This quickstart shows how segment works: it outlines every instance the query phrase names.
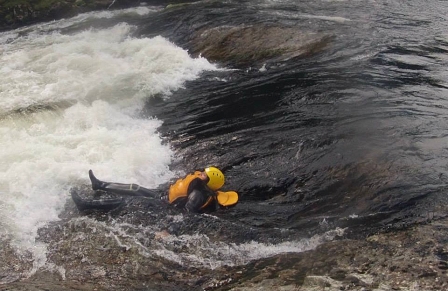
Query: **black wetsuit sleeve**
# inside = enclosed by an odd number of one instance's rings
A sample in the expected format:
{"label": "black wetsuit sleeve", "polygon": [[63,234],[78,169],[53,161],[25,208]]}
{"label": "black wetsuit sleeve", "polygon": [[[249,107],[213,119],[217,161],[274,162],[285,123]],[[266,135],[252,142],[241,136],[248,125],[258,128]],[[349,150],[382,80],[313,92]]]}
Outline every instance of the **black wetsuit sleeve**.
{"label": "black wetsuit sleeve", "polygon": [[201,208],[206,202],[210,197],[214,195],[213,191],[207,187],[203,180],[198,178],[191,181],[188,190],[188,200],[185,206],[186,209],[191,212],[197,212],[195,213],[201,212]]}
{"label": "black wetsuit sleeve", "polygon": [[194,190],[189,194],[188,199],[185,205],[185,208],[190,212],[198,213],[201,212],[201,208],[203,204],[204,205],[206,201],[205,197],[201,192],[197,190]]}

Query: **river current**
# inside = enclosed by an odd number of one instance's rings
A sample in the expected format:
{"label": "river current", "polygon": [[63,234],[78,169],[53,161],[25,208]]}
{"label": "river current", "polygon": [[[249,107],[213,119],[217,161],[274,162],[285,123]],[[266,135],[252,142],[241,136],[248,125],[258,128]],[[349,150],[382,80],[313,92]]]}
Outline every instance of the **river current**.
{"label": "river current", "polygon": [[[142,6],[123,10],[95,12],[0,33],[0,238],[4,259],[2,283],[29,276],[44,268],[69,277],[72,260],[83,260],[78,252],[58,261],[58,250],[67,244],[104,246],[111,243],[126,249],[137,249],[140,258],[211,269],[226,265],[239,265],[280,253],[299,252],[314,248],[322,242],[345,236],[363,236],[380,230],[398,228],[438,216],[438,206],[447,203],[446,192],[448,152],[447,122],[448,112],[448,18],[447,1],[349,0],[291,1],[260,0],[256,1],[200,1],[192,4],[163,7]],[[240,203],[235,207],[212,215],[192,216],[143,201],[129,200],[126,210],[104,215],[78,213],[68,192],[72,186],[89,183],[87,172],[91,168],[101,180],[135,183],[154,188],[190,171],[213,164],[223,169],[227,177],[226,188],[240,193]],[[281,27],[309,38],[317,36],[326,43],[310,53],[250,60],[207,58],[197,48],[196,37],[217,27]],[[278,34],[263,43],[271,45],[278,41]]]}

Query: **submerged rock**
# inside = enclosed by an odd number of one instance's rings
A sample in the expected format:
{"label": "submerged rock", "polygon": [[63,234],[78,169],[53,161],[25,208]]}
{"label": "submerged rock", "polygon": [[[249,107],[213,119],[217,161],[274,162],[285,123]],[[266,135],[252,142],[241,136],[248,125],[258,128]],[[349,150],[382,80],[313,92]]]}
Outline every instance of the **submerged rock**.
{"label": "submerged rock", "polygon": [[[285,253],[266,258],[254,260],[245,265],[233,266],[224,266],[214,269],[189,265],[171,261],[154,254],[150,255],[142,255],[142,248],[147,248],[149,254],[164,240],[176,242],[175,237],[165,232],[161,236],[148,237],[148,233],[142,233],[141,249],[130,244],[129,236],[116,237],[105,223],[94,223],[91,218],[83,218],[56,223],[42,232],[40,239],[49,243],[48,265],[54,268],[40,269],[31,276],[17,276],[23,272],[9,268],[15,263],[13,254],[2,251],[2,264],[0,270],[0,289],[6,290],[212,290],[252,291],[257,290],[299,290],[304,291],[329,290],[448,290],[447,257],[448,218],[441,217],[436,221],[393,232],[377,233],[366,238],[352,239],[342,239],[321,244],[315,249],[299,253]],[[136,228],[137,233],[141,233],[137,227],[126,223],[126,227]],[[62,240],[55,242],[54,237],[62,237]],[[77,215],[71,211],[69,216]]]}
{"label": "submerged rock", "polygon": [[[270,258],[259,260],[242,267],[235,268],[231,271],[233,275],[231,283],[219,288],[210,288],[206,290],[231,290],[238,291],[265,290],[294,290],[309,291],[326,290],[330,291],[347,290],[447,290],[448,284],[448,278],[444,265],[440,263],[444,261],[444,250],[448,228],[448,219],[437,222],[413,227],[409,229],[391,233],[383,233],[374,235],[366,239],[354,240],[343,240],[326,243],[313,250],[302,253],[283,254]],[[225,270],[217,270],[216,274]]]}
{"label": "submerged rock", "polygon": [[222,26],[203,30],[196,33],[193,37],[191,52],[195,55],[201,55],[209,60],[227,63],[237,66],[242,66],[267,61],[283,61],[297,57],[306,57],[320,52],[327,47],[331,38],[328,35],[299,31],[295,28],[265,25],[249,26],[241,25],[243,26]]}

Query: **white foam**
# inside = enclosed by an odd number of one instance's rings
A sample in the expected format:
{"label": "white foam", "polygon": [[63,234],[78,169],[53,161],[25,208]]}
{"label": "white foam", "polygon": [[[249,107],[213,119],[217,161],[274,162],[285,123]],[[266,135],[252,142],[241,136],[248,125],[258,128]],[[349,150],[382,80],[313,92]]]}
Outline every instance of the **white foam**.
{"label": "white foam", "polygon": [[132,26],[121,24],[112,28],[98,31],[90,30],[73,35],[64,35],[57,33],[49,35],[30,35],[26,38],[20,38],[9,44],[0,58],[0,71],[2,99],[0,115],[23,108],[38,105],[65,102],[105,100],[111,103],[121,103],[121,107],[133,105],[138,101],[158,93],[167,95],[173,90],[181,88],[185,81],[195,79],[204,70],[212,70],[217,69],[204,58],[192,59],[187,52],[161,37],[138,39],[130,37]]}
{"label": "white foam", "polygon": [[[276,244],[269,244],[252,241],[247,243],[240,244],[211,241],[207,236],[202,234],[175,236],[164,236],[163,243],[160,248],[149,250],[154,254],[183,265],[207,267],[213,269],[226,265],[229,266],[244,265],[251,261],[269,257],[280,254],[287,253],[296,253],[314,249],[319,245],[327,241],[331,241],[337,237],[343,235],[344,229],[337,228],[337,229],[329,231],[321,235],[316,235],[310,238],[306,238],[296,241],[288,241]],[[175,246],[188,246],[179,249]]]}
{"label": "white foam", "polygon": [[87,171],[92,167],[100,177],[137,183],[150,187],[154,187],[170,178],[173,174],[167,169],[171,159],[170,149],[163,145],[156,131],[161,121],[136,119],[122,113],[103,101],[96,101],[90,106],[78,104],[62,112],[42,112],[12,119],[8,118],[0,121],[1,147],[0,157],[1,163],[0,189],[7,195],[2,196],[3,214],[17,243],[28,249],[34,244],[34,238],[38,229],[50,221],[57,220],[59,212],[68,196],[68,188],[76,182],[88,182]]}
{"label": "white foam", "polygon": [[303,18],[316,19],[328,21],[337,22],[339,23],[350,22],[351,20],[347,18],[343,17],[335,16],[317,15],[303,14],[299,14],[298,17]]}
{"label": "white foam", "polygon": [[332,22],[341,23],[351,22],[352,20],[348,18],[339,16],[318,15],[306,14],[299,14],[295,11],[280,11],[272,10],[274,11],[262,12],[260,13],[268,13],[271,15],[277,15],[277,16],[282,18],[297,19],[314,19],[328,21]]}
{"label": "white foam", "polygon": [[[100,236],[106,238],[115,245],[129,250],[136,249],[143,257],[152,258],[161,257],[165,259],[185,266],[215,269],[224,266],[231,266],[244,265],[252,261],[287,253],[298,253],[314,249],[321,244],[335,239],[344,235],[345,229],[337,228],[312,237],[286,241],[274,244],[254,241],[238,244],[230,242],[212,240],[205,234],[182,235],[178,236],[170,234],[164,230],[157,229],[157,225],[133,225],[117,222],[107,223],[83,217],[72,221],[73,225],[72,230],[80,229],[81,235],[80,240],[86,240],[85,233],[95,232],[96,237]],[[178,218],[182,218],[181,213]]]}

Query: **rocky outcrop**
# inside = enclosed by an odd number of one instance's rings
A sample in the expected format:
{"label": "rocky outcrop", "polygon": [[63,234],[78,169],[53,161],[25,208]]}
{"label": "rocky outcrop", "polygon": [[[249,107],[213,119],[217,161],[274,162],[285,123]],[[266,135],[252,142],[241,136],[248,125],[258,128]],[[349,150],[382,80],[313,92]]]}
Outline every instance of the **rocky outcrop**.
{"label": "rocky outcrop", "polygon": [[113,0],[46,0],[34,1],[24,0],[10,1],[0,0],[0,30],[4,30],[16,28],[25,25],[43,21],[48,21],[73,16],[80,12],[98,9],[104,9],[113,3]]}
{"label": "rocky outcrop", "polygon": [[313,55],[324,50],[330,42],[331,37],[325,34],[309,33],[292,28],[277,26],[269,26],[265,25],[249,26],[242,25],[240,26],[222,26],[203,30],[196,33],[193,38],[192,43],[191,53],[195,55],[201,55],[209,60],[218,62],[229,63],[235,66],[245,66],[266,61],[283,61],[297,57],[304,57]]}
{"label": "rocky outcrop", "polygon": [[[440,221],[413,227],[409,229],[391,233],[380,233],[361,240],[344,240],[331,242],[323,244],[314,250],[302,253],[287,254],[261,260],[231,271],[232,276],[222,276],[221,280],[209,282],[208,290],[258,291],[263,290],[337,291],[342,290],[373,290],[377,291],[396,290],[448,290],[447,266],[448,252],[446,245],[448,230],[448,221],[445,219]],[[217,270],[216,274],[225,272],[229,274],[228,270]],[[212,288],[220,283],[224,286],[217,288]]]}
{"label": "rocky outcrop", "polygon": [[[406,290],[448,290],[448,250],[447,246],[448,228],[448,219],[444,218],[437,221],[403,230],[372,235],[364,239],[346,239],[324,243],[313,250],[300,253],[283,254],[254,261],[242,266],[232,267],[225,266],[214,270],[187,267],[160,259],[156,261],[140,256],[137,249],[117,248],[111,239],[105,245],[94,242],[87,244],[78,244],[70,238],[55,246],[50,259],[55,265],[64,266],[63,280],[58,272],[39,271],[29,278],[21,279],[12,270],[10,264],[0,268],[0,290],[134,290],[138,289],[153,290],[231,290],[235,291],[290,290],[310,291],[369,290],[373,291]],[[165,233],[159,237],[155,236],[154,240],[164,239],[170,233]],[[58,227],[60,234],[70,235],[70,233]],[[70,226],[85,229],[84,224]],[[73,257],[80,258],[73,261]]]}
{"label": "rocky outcrop", "polygon": [[71,17],[84,12],[106,9],[116,9],[136,6],[144,3],[150,5],[168,5],[174,3],[187,2],[179,0],[168,1],[156,0],[148,0],[144,1],[140,0],[39,0],[35,1],[29,0],[18,0],[12,1],[4,0],[0,0],[0,31],[12,29],[22,26],[39,22],[57,20],[62,18]]}

